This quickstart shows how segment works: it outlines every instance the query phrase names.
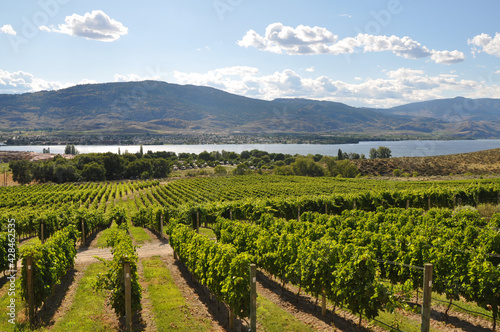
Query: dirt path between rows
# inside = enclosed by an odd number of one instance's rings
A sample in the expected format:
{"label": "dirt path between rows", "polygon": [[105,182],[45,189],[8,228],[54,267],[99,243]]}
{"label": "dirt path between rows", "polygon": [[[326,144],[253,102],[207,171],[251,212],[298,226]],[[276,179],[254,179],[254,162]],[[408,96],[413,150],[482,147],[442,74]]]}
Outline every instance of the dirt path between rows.
{"label": "dirt path between rows", "polygon": [[[171,256],[173,255],[173,251],[171,247],[166,240],[161,241],[155,238],[151,242],[144,244],[139,245],[137,249],[138,256],[141,258],[145,258],[155,256],[160,256],[164,257],[169,255]],[[99,248],[95,247],[94,240],[89,247],[80,247],[77,252],[77,255],[75,260],[75,264],[87,264],[97,262],[97,259],[93,256],[97,256],[108,260],[112,260],[112,256],[110,248]]]}

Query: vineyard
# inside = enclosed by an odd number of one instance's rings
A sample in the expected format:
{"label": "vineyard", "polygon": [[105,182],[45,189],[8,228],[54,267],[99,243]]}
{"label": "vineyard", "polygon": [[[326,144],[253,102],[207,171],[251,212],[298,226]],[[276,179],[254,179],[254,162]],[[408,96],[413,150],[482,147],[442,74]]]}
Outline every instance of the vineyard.
{"label": "vineyard", "polygon": [[[130,274],[133,330],[197,329],[202,330],[227,330],[231,326],[249,328],[251,312],[249,264],[257,265],[257,330],[272,331],[267,312],[274,310],[276,316],[290,317],[281,330],[350,330],[360,328],[373,331],[391,330],[419,331],[425,264],[432,264],[432,306],[430,328],[436,331],[498,331],[500,296],[500,180],[494,179],[429,182],[323,178],[263,175],[183,179],[162,183],[156,180],[49,184],[0,188],[0,263],[3,271],[18,269],[15,297],[9,295],[10,280],[4,275],[0,296],[5,320],[0,322],[0,330],[11,331],[22,328],[44,330],[72,330],[71,325],[81,321],[88,330],[124,330],[126,311],[124,274]],[[16,300],[16,324],[8,323],[9,301]],[[87,316],[76,306],[85,304],[80,291],[92,298]],[[94,250],[103,259],[84,262],[80,257]],[[177,299],[165,308],[164,293]],[[145,256],[146,250],[157,244],[152,254]],[[124,263],[129,264],[130,272],[124,272]],[[16,234],[15,247],[9,233]],[[21,261],[9,259],[9,253]],[[175,321],[176,316],[188,318]]]}

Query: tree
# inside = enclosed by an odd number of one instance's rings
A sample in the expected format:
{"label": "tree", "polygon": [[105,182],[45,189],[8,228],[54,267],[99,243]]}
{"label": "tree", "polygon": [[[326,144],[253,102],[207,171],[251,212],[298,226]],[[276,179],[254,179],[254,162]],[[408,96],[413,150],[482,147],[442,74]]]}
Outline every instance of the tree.
{"label": "tree", "polygon": [[82,176],[85,181],[102,181],[106,180],[106,170],[104,166],[96,162],[91,162],[91,163],[84,165],[83,169],[81,173]]}
{"label": "tree", "polygon": [[[199,160],[200,159],[206,161],[211,161],[215,160],[213,159],[211,154],[205,150],[199,154],[197,159]],[[201,163],[199,162],[198,162],[199,164]]]}
{"label": "tree", "polygon": [[43,183],[47,182],[54,181],[54,162],[51,160],[44,160],[42,161],[34,162],[31,166],[32,175],[34,180]]}
{"label": "tree", "polygon": [[105,169],[106,179],[109,180],[117,180],[122,178],[125,170],[124,162],[123,158],[119,155],[109,152],[104,154],[103,154],[101,158],[103,165]]}
{"label": "tree", "polygon": [[12,171],[13,176],[13,180],[21,184],[27,184],[31,182],[32,180],[31,163],[27,160],[20,160],[16,161],[10,161],[9,166]]}
{"label": "tree", "polygon": [[338,153],[337,158],[338,160],[342,160],[343,158],[343,153],[341,149],[338,149]]}
{"label": "tree", "polygon": [[75,147],[75,145],[66,145],[64,154],[76,155],[80,153],[79,152]]}
{"label": "tree", "polygon": [[390,158],[391,156],[391,150],[389,148],[382,146],[381,145],[378,149],[378,158]]}
{"label": "tree", "polygon": [[372,148],[370,150],[370,159],[385,158],[390,158],[392,153],[390,149],[386,147],[380,145],[378,149]]}
{"label": "tree", "polygon": [[74,182],[79,180],[79,178],[77,170],[75,166],[71,164],[65,163],[56,163],[54,170],[54,181],[57,183]]}
{"label": "tree", "polygon": [[298,157],[295,162],[291,164],[292,170],[295,175],[316,177],[317,176],[323,176],[324,172],[322,167],[312,159],[304,157]]}
{"label": "tree", "polygon": [[233,175],[243,175],[247,173],[247,166],[243,163],[241,164],[239,164],[236,169],[233,170]]}
{"label": "tree", "polygon": [[227,174],[227,172],[226,168],[220,165],[219,165],[214,168],[214,173],[217,175],[223,175]]}
{"label": "tree", "polygon": [[327,172],[328,175],[334,177],[339,175],[345,178],[354,178],[358,174],[358,170],[356,166],[349,160],[344,160],[336,161],[332,158],[329,158],[326,160]]}
{"label": "tree", "polygon": [[170,172],[170,164],[166,159],[162,158],[158,158],[153,160],[152,169],[154,179],[155,178],[165,178]]}

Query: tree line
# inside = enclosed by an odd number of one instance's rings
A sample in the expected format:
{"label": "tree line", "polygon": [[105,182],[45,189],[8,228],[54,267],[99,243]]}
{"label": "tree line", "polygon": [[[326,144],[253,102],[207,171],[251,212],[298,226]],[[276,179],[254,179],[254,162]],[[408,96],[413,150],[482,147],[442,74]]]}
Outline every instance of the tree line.
{"label": "tree line", "polygon": [[[327,176],[354,177],[358,174],[358,168],[350,161],[356,159],[365,159],[365,155],[354,153],[346,153],[339,149],[338,155],[333,157],[317,154],[304,156],[279,153],[270,153],[256,149],[239,153],[227,151],[218,151],[195,153],[179,153],[163,151],[156,152],[148,151],[144,154],[142,145],[138,153],[101,153],[79,154],[74,146],[67,146],[67,151],[71,158],[65,158],[58,155],[53,158],[44,160],[31,162],[27,160],[13,161],[9,164],[13,174],[13,180],[22,184],[27,184],[33,181],[40,183],[51,182],[58,183],[88,181],[164,178],[170,174],[173,166],[178,164],[191,168],[195,168],[209,166],[214,168],[215,173],[224,174],[228,171],[220,165],[236,165],[233,175],[242,175],[256,171],[271,170],[278,175]],[[388,158],[391,154],[390,148],[382,147],[370,151],[370,158]]]}
{"label": "tree line", "polygon": [[22,184],[27,184],[35,181],[40,183],[51,182],[58,183],[88,181],[98,181],[132,179],[136,179],[165,178],[171,171],[171,163],[162,153],[140,154],[116,154],[108,152],[109,153],[102,153],[80,154],[71,159],[67,159],[57,154],[54,158],[44,160],[31,162],[26,160],[11,161],[9,165],[12,171],[13,176],[13,180]]}

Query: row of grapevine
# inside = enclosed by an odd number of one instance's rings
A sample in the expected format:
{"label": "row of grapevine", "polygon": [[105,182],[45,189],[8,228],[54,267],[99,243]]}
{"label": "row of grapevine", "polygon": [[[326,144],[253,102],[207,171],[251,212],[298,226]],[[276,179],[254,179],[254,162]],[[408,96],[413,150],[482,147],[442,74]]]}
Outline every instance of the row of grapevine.
{"label": "row of grapevine", "polygon": [[138,257],[136,249],[126,229],[126,223],[121,223],[121,226],[108,235],[107,239],[107,246],[112,247],[113,260],[109,261],[104,259],[100,259],[105,265],[107,271],[98,275],[94,285],[94,289],[99,290],[108,290],[110,293],[110,302],[117,316],[125,316],[125,293],[124,270],[123,263],[126,262],[130,263],[131,284],[131,301],[132,311],[136,312],[141,310],[141,305],[142,289],[139,283],[139,278],[137,270]]}
{"label": "row of grapevine", "polygon": [[[271,273],[286,278],[316,294],[328,284],[334,285],[335,280],[321,281],[323,277],[315,275],[326,268],[318,265],[328,256],[345,249],[366,251],[371,258],[381,260],[377,265],[376,274],[392,283],[418,289],[423,284],[422,271],[401,266],[423,266],[426,262],[434,265],[433,290],[444,295],[451,301],[462,297],[492,311],[495,323],[500,307],[500,236],[498,230],[500,223],[500,214],[486,222],[476,211],[462,210],[455,214],[445,209],[434,209],[426,213],[420,209],[380,209],[376,212],[345,211],[340,215],[322,215],[318,213],[303,213],[300,222],[293,220],[288,221],[265,215],[258,221],[258,225],[226,220],[220,217],[214,228],[218,239],[224,243],[233,243],[239,252],[248,252],[260,258],[260,265]],[[329,271],[326,275],[335,278],[337,271]],[[335,266],[335,259],[326,266]],[[383,262],[396,262],[400,265],[387,264]]]}
{"label": "row of grapevine", "polygon": [[201,284],[205,286],[222,301],[228,305],[238,317],[249,317],[250,296],[249,273],[249,266],[252,261],[252,257],[246,253],[238,254],[232,245],[216,243],[210,240],[206,237],[198,234],[185,225],[175,225],[172,223],[167,231],[169,233],[170,243],[174,250],[189,270]]}
{"label": "row of grapevine", "polygon": [[408,207],[427,209],[431,207],[453,208],[459,204],[466,205],[477,205],[477,203],[497,203],[500,192],[500,188],[495,185],[482,185],[460,188],[435,188],[416,190],[361,191],[356,193],[306,196],[308,195],[299,196],[263,198],[249,198],[241,200],[222,202],[214,202],[199,204],[187,204],[176,207],[169,207],[169,214],[180,219],[187,224],[195,223],[196,210],[200,214],[201,222],[214,223],[216,216],[224,216],[228,218],[231,214],[235,219],[258,220],[263,214],[271,213],[275,216],[287,219],[297,219],[300,213],[305,211],[336,214],[340,214],[343,210],[358,209],[375,212],[378,207],[390,208],[395,207],[403,208]]}
{"label": "row of grapevine", "polygon": [[316,296],[323,295],[334,303],[347,308],[356,314],[372,318],[376,317],[381,310],[391,308],[397,304],[397,298],[381,281],[378,276],[380,272],[379,265],[373,253],[367,248],[350,244],[346,245],[338,243],[335,239],[325,236],[318,239],[314,236],[310,237],[306,236],[301,232],[285,228],[279,229],[280,220],[276,222],[275,227],[266,228],[256,225],[219,218],[214,230],[218,239],[222,243],[232,243],[239,253],[248,253],[256,258],[257,265],[271,274],[280,278],[284,284],[287,281]]}
{"label": "row of grapevine", "polygon": [[53,234],[44,244],[30,245],[21,249],[22,262],[21,295],[26,300],[28,296],[28,279],[27,281],[28,265],[27,263],[28,257],[32,257],[33,261],[32,269],[33,277],[33,291],[34,297],[33,301],[35,308],[40,308],[48,297],[52,294],[54,287],[59,283],[61,279],[74,264],[74,260],[76,255],[76,241],[79,237],[79,233],[75,227],[71,225]]}

